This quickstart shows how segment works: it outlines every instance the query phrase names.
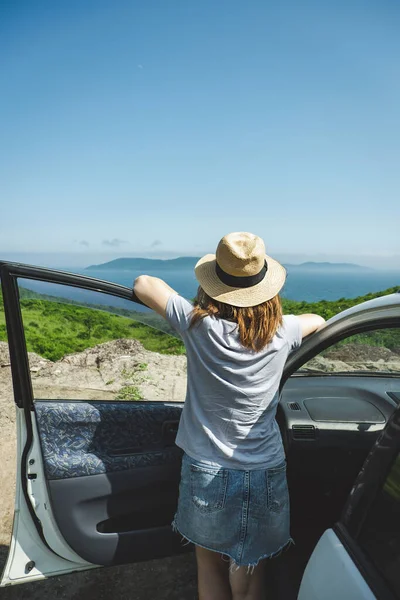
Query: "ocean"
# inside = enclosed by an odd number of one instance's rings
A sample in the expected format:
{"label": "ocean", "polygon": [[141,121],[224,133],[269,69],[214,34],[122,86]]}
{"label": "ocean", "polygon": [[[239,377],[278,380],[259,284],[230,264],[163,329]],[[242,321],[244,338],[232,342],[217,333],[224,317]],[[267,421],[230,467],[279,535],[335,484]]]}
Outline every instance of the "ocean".
{"label": "ocean", "polygon": [[[325,270],[296,267],[292,268],[288,267],[288,277],[281,296],[288,299],[311,302],[322,300],[333,300],[356,297],[372,292],[377,292],[400,284],[400,271],[360,270],[344,270],[331,267]],[[143,310],[142,306],[108,296],[75,288],[28,280],[20,280],[20,285],[32,290],[49,295],[65,297],[83,302],[105,304]],[[164,269],[161,273],[151,269],[147,270],[147,274],[163,278],[170,286],[186,298],[194,298],[197,288],[197,284],[192,268],[171,268],[170,270]],[[86,275],[98,279],[110,281],[130,287],[136,277],[142,273],[137,271],[113,270],[88,270],[72,268],[64,268],[60,270]]]}

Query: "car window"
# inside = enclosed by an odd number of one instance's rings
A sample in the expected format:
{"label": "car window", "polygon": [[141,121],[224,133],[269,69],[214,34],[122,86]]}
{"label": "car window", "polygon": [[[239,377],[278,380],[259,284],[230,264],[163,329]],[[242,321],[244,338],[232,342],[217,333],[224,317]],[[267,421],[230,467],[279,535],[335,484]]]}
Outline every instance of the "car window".
{"label": "car window", "polygon": [[379,329],[350,336],[329,347],[303,365],[298,371],[319,371],[323,373],[333,373],[338,372],[367,374],[372,373],[378,373],[396,375],[400,375],[400,328]]}
{"label": "car window", "polygon": [[166,321],[151,311],[131,302],[105,294],[62,285],[19,279],[19,288],[22,314],[34,395],[34,399],[133,400],[184,401],[186,388],[186,358],[183,344]]}
{"label": "car window", "polygon": [[381,573],[394,593],[396,597],[400,597],[400,579],[399,575],[400,569],[400,455],[398,455],[390,471],[380,492],[373,503],[363,524],[357,540],[361,548]]}

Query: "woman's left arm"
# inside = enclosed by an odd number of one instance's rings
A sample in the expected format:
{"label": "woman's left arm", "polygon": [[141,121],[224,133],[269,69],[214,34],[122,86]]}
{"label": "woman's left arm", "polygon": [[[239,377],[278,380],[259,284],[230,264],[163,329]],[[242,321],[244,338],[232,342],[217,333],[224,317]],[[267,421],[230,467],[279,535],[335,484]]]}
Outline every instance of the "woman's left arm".
{"label": "woman's left arm", "polygon": [[134,281],[133,290],[137,297],[146,305],[165,318],[166,316],[166,311],[167,303],[171,295],[178,293],[162,280],[158,278],[146,275],[141,275]]}

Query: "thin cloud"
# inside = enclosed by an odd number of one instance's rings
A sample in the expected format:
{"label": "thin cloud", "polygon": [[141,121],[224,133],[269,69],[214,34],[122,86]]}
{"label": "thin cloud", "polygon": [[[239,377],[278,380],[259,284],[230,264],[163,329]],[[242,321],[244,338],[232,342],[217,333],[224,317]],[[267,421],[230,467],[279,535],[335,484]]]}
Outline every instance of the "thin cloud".
{"label": "thin cloud", "polygon": [[143,65],[142,64],[138,64],[137,67],[139,69],[143,69]]}
{"label": "thin cloud", "polygon": [[89,247],[90,243],[85,240],[81,240],[80,242],[79,240],[79,245],[86,246],[84,247]]}
{"label": "thin cloud", "polygon": [[157,247],[158,246],[162,245],[162,241],[158,239],[157,239],[155,240],[154,240],[150,247],[153,248]]}
{"label": "thin cloud", "polygon": [[118,247],[120,246],[128,243],[127,241],[116,238],[109,240],[103,240],[102,244],[109,247]]}

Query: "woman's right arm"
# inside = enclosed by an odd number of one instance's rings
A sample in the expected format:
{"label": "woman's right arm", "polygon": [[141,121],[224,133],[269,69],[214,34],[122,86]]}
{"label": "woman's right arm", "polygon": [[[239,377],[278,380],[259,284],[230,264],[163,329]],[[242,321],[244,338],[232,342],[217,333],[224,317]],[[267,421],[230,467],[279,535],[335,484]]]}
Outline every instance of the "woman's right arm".
{"label": "woman's right arm", "polygon": [[319,327],[325,323],[325,319],[319,315],[313,314],[304,314],[296,316],[299,320],[302,333],[302,337],[303,339],[310,334],[315,332]]}

